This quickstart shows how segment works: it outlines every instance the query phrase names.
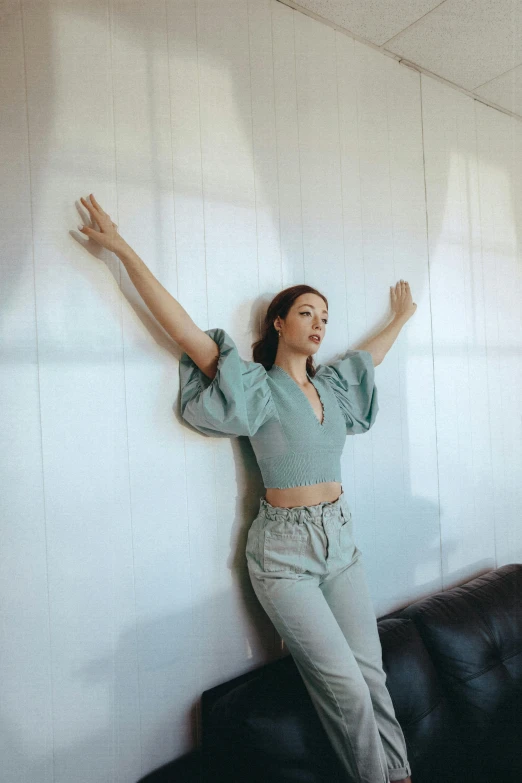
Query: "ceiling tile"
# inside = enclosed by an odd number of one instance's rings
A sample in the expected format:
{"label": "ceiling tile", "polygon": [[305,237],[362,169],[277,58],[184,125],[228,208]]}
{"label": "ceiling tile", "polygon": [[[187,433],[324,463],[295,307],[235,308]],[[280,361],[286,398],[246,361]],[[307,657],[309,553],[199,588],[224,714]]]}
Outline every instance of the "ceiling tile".
{"label": "ceiling tile", "polygon": [[369,0],[365,2],[358,0],[296,0],[296,4],[328,20],[354,34],[376,45],[380,46],[439,5],[441,0],[397,0],[393,2],[386,0]]}
{"label": "ceiling tile", "polygon": [[507,72],[478,88],[473,92],[478,96],[507,110],[522,116],[522,65]]}
{"label": "ceiling tile", "polygon": [[522,3],[515,0],[447,0],[429,14],[387,42],[384,48],[413,62],[425,69],[471,91],[522,63]]}

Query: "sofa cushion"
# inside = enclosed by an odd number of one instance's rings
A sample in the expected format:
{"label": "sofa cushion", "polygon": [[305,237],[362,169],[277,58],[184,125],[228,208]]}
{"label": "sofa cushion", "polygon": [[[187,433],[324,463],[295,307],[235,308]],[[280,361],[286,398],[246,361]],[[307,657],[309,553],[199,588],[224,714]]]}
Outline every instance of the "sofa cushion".
{"label": "sofa cushion", "polygon": [[401,615],[414,621],[440,675],[442,685],[453,707],[453,713],[459,716],[458,727],[460,740],[471,752],[478,763],[503,780],[511,776],[516,780],[522,780],[522,564],[510,564],[480,576],[464,584],[413,603],[403,611]]}
{"label": "sofa cushion", "polygon": [[211,691],[205,692],[206,751],[207,763],[221,779],[236,783],[284,783],[291,781],[297,783],[342,783],[342,772],[292,657],[288,655],[258,669],[256,675],[223,693],[210,705]]}
{"label": "sofa cushion", "polygon": [[[441,684],[435,668],[414,623],[403,619],[390,619],[377,622],[383,655],[383,667],[387,676],[386,684],[392,699],[396,716],[405,736],[413,779],[422,781],[446,779],[447,767],[461,771],[460,756],[460,744],[454,742],[456,721],[448,698]],[[450,764],[445,764],[446,759],[450,759]]]}
{"label": "sofa cushion", "polygon": [[[520,783],[522,746],[521,723],[521,564],[514,564],[495,570],[466,584],[418,601],[396,615],[377,620],[387,681],[397,717],[405,735],[414,783]],[[202,693],[203,751],[213,781],[232,783],[341,783],[345,778],[292,658],[288,655]]]}
{"label": "sofa cushion", "polygon": [[[262,667],[255,676],[232,687],[208,705],[209,691],[205,694],[206,706],[204,721],[207,726],[207,746],[214,755],[215,767],[228,768],[229,774],[243,780],[277,783],[285,781],[344,781],[345,777],[291,656],[287,656],[273,664]],[[455,718],[432,662],[414,623],[408,618],[380,620],[378,626],[383,652],[383,665],[387,675],[387,686],[392,698],[397,716],[405,734],[412,773],[427,769],[419,781],[440,780],[440,776],[455,772],[455,781],[463,766],[458,763],[461,747],[455,740]]]}

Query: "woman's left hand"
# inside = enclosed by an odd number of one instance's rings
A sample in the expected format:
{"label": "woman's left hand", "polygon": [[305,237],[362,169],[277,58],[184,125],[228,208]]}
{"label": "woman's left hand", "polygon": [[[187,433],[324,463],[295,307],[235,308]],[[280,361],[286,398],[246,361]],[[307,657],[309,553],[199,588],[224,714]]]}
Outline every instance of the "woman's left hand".
{"label": "woman's left hand", "polygon": [[396,287],[390,286],[391,300],[391,307],[395,317],[400,317],[407,320],[415,313],[417,306],[412,300],[412,296],[410,290],[409,283],[401,279],[395,286]]}

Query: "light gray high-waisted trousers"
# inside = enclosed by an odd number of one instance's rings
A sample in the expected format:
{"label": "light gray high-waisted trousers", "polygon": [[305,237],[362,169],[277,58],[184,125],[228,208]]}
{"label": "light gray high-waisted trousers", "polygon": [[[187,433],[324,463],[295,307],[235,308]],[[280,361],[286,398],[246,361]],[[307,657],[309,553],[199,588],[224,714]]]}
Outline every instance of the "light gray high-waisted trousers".
{"label": "light gray high-waisted trousers", "polygon": [[354,543],[352,516],[343,491],[336,501],[289,508],[272,506],[261,496],[259,512],[249,530],[246,552],[249,574],[256,595],[291,654],[333,747],[347,773],[349,783],[387,783],[405,778],[411,774],[404,735],[395,715],[382,664],[382,652],[376,618],[367,583],[360,551]]}

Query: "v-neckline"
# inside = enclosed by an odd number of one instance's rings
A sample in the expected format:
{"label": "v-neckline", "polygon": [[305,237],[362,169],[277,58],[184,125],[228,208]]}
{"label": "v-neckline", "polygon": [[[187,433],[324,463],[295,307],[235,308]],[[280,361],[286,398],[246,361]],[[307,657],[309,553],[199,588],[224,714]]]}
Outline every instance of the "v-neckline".
{"label": "v-neckline", "polygon": [[279,365],[273,364],[273,368],[276,368],[280,370],[293,382],[305,399],[315,420],[320,427],[324,429],[326,415],[325,410],[325,406],[318,389],[310,376],[307,371],[307,378],[312,384],[316,390],[317,394],[323,410],[323,419],[321,423],[318,418],[309,399],[299,384],[295,380],[292,376],[291,376],[281,367]]}

